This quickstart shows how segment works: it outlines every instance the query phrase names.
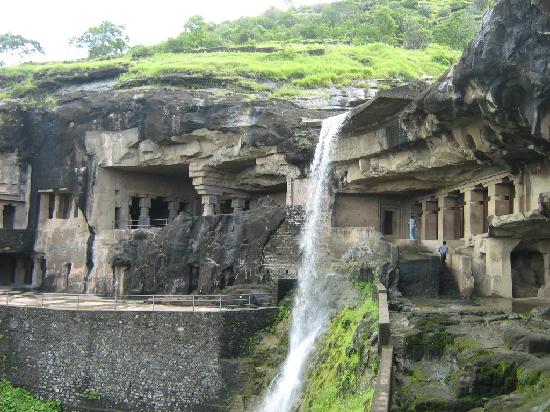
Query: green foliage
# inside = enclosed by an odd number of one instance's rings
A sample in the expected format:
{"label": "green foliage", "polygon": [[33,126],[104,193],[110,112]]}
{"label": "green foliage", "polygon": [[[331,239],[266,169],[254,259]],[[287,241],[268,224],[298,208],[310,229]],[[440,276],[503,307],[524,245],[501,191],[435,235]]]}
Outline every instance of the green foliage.
{"label": "green foliage", "polygon": [[265,328],[265,331],[270,333],[275,334],[278,325],[289,317],[291,313],[290,301],[286,301],[288,302],[282,303],[280,304],[278,313],[277,314],[273,322]]}
{"label": "green foliage", "polygon": [[[5,33],[0,35],[0,54],[6,53],[13,54],[17,54],[21,56],[29,55],[35,53],[45,53],[40,43],[34,40],[28,39],[20,35],[16,35],[11,33]],[[0,60],[0,66],[2,63]]]}
{"label": "green foliage", "polygon": [[61,403],[58,401],[42,402],[33,397],[30,393],[23,389],[14,387],[8,380],[4,379],[0,381],[0,411],[5,412],[61,412]]}
{"label": "green foliage", "polygon": [[98,26],[90,28],[80,36],[71,38],[68,44],[81,48],[88,48],[89,58],[109,57],[113,57],[123,54],[128,48],[128,38],[124,32],[125,26],[121,25],[116,25],[108,21],[104,21]]}
{"label": "green foliage", "polygon": [[370,348],[366,346],[369,337],[376,329],[378,314],[377,304],[368,296],[362,306],[346,308],[333,319],[327,332],[321,341],[321,348],[315,361],[313,369],[308,373],[308,384],[301,407],[302,411],[343,411],[347,412],[364,411],[373,399],[373,384],[377,370],[377,355],[376,348]]}
{"label": "green foliage", "polygon": [[92,389],[88,389],[84,391],[85,392],[81,395],[85,398],[92,401],[94,400],[98,400],[101,396],[101,394],[96,390]]}
{"label": "green foliage", "polygon": [[447,18],[438,23],[434,30],[434,37],[437,42],[441,44],[460,49],[464,49],[475,35],[478,29],[478,25],[473,16],[468,11],[459,11],[461,12],[454,13]]}

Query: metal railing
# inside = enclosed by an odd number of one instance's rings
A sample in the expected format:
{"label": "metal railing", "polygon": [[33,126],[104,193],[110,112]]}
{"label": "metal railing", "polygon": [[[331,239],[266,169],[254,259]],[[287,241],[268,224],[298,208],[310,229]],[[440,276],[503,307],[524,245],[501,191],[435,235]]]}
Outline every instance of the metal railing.
{"label": "metal railing", "polygon": [[127,227],[130,229],[146,228],[155,227],[163,227],[168,225],[169,221],[169,219],[149,219],[149,223],[147,224],[140,224],[140,220],[129,220],[128,223]]}
{"label": "metal railing", "polygon": [[181,311],[210,310],[227,310],[243,308],[251,308],[272,307],[274,300],[273,293],[255,293],[228,295],[127,295],[116,297],[105,295],[87,294],[51,293],[41,293],[10,291],[0,291],[0,305],[49,308],[54,309],[77,310],[154,311]]}

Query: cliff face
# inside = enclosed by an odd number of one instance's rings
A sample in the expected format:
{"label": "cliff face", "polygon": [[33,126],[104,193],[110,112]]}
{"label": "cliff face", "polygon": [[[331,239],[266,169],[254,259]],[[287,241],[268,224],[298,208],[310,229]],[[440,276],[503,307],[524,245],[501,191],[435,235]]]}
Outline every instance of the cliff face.
{"label": "cliff face", "polygon": [[347,188],[352,191],[369,190],[383,192],[431,190],[453,185],[482,173],[490,173],[490,169],[518,172],[525,163],[547,159],[550,155],[550,69],[548,65],[548,51],[550,47],[550,19],[547,1],[499,0],[491,11],[486,14],[480,31],[456,65],[436,82],[413,96],[404,92],[380,93],[377,98],[353,110],[351,118],[337,150],[340,173]]}

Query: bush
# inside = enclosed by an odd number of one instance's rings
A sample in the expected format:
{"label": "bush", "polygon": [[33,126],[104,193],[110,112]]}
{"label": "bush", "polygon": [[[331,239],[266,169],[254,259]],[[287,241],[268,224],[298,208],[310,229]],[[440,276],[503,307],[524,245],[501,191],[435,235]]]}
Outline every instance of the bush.
{"label": "bush", "polygon": [[153,47],[149,47],[142,45],[139,45],[132,47],[129,52],[132,59],[136,60],[139,59],[149,57],[155,54],[155,51]]}
{"label": "bush", "polygon": [[5,379],[0,381],[0,411],[5,412],[61,412],[61,403],[58,401],[42,402],[32,396],[33,395],[21,388],[16,388],[7,380]]}

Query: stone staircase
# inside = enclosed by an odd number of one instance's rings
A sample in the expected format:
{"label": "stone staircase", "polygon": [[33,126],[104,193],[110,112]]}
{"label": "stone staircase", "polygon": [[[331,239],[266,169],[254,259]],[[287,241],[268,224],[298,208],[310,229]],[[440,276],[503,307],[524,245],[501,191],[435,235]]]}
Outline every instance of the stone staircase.
{"label": "stone staircase", "polygon": [[458,285],[451,272],[447,269],[443,269],[440,274],[439,285],[439,295],[442,296],[454,298],[458,298],[460,295]]}

